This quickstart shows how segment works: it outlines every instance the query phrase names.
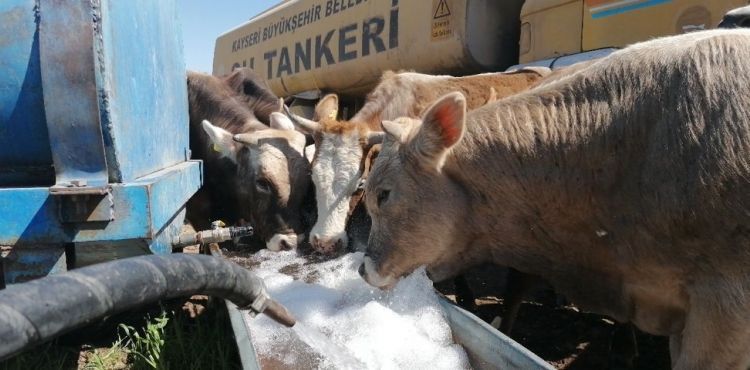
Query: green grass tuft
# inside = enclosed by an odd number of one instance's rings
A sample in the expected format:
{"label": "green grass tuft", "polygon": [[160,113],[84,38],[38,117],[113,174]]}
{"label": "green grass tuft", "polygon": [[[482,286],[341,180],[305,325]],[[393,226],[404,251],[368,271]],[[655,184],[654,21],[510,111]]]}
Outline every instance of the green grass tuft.
{"label": "green grass tuft", "polygon": [[[197,317],[192,318],[179,308],[185,300],[172,302],[170,306],[154,306],[142,312],[119,315],[109,320],[116,324],[99,323],[66,335],[65,343],[61,340],[49,342],[33,348],[0,364],[0,370],[54,369],[101,370],[128,369],[135,370],[154,369],[159,370],[184,369],[219,370],[240,369],[241,365],[226,308],[216,299]],[[70,338],[91,337],[90,333],[106,339],[84,339],[72,344]]]}

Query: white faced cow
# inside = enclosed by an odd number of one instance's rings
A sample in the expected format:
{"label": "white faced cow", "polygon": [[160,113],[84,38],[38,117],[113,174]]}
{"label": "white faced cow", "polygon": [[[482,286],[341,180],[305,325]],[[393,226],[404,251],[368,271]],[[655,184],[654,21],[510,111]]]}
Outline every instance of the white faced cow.
{"label": "white faced cow", "polygon": [[414,73],[385,73],[380,83],[368,96],[362,109],[349,121],[338,121],[338,99],[336,95],[327,95],[316,106],[314,121],[298,117],[296,121],[305,130],[314,134],[316,150],[312,165],[312,179],[315,186],[318,218],[310,233],[310,240],[314,249],[323,253],[333,253],[341,246],[347,245],[348,241],[345,229],[352,202],[352,195],[363,182],[362,178],[366,156],[371,146],[382,141],[381,120],[392,119],[403,116],[416,117],[433,101],[443,94],[453,91],[461,91],[467,98],[469,108],[475,108],[492,101],[524,90],[548,73],[548,68],[532,68],[510,73],[491,73],[464,77],[436,76]]}
{"label": "white faced cow", "polygon": [[588,66],[571,77],[466,113],[466,100],[461,94],[449,94],[428,108],[421,121],[407,118],[382,122],[388,137],[366,185],[365,198],[373,222],[362,273],[370,285],[387,288],[420,265],[428,265],[428,273],[440,280],[473,265],[489,261],[543,277],[560,292],[585,309],[611,316],[622,323],[630,321],[645,332],[669,336],[674,369],[747,369],[750,364],[750,69],[750,30],[717,30],[658,39],[628,47]]}
{"label": "white faced cow", "polygon": [[264,240],[269,250],[295,249],[304,234],[301,217],[303,204],[310,185],[310,166],[303,153],[305,142],[304,135],[296,131],[289,118],[279,112],[282,103],[268,89],[264,81],[248,70],[240,69],[223,79],[199,73],[188,72],[188,80],[191,138],[191,149],[194,157],[204,161],[204,188],[192,198],[188,205],[188,218],[197,228],[208,228],[210,220],[221,219],[232,224],[245,219],[254,227],[256,235]]}

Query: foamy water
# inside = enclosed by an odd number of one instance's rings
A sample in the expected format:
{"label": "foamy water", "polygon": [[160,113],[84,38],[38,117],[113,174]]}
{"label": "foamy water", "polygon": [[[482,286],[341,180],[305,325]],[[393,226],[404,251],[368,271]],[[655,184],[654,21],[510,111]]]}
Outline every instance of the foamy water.
{"label": "foamy water", "polygon": [[295,328],[285,328],[263,315],[247,320],[256,350],[261,358],[270,359],[291,369],[469,369],[467,356],[462,347],[453,343],[450,328],[424,269],[420,269],[400,281],[391,291],[383,292],[366,284],[357,271],[362,261],[362,253],[349,254],[334,260],[313,264],[297,256],[295,252],[271,252],[264,250],[252,257],[263,262],[252,270],[264,279],[272,297],[287,307],[297,320]]}

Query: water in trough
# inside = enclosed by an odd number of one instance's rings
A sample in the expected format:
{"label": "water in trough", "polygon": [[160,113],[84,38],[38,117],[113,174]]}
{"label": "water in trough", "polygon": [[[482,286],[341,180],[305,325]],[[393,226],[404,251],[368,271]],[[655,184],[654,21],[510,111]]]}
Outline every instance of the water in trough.
{"label": "water in trough", "polygon": [[252,270],[264,279],[272,297],[287,307],[298,320],[294,328],[285,328],[263,315],[247,320],[256,350],[264,368],[307,369],[469,369],[468,357],[462,347],[453,342],[450,328],[439,305],[438,298],[423,268],[403,279],[390,291],[384,292],[370,286],[363,281],[357,271],[362,261],[362,253],[347,254],[337,259],[313,264],[292,252],[271,252],[264,250],[252,256]]}

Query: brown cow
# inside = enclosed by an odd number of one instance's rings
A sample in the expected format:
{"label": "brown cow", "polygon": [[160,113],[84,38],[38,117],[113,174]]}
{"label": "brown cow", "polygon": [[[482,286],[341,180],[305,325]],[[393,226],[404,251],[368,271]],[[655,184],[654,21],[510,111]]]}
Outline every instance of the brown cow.
{"label": "brown cow", "polygon": [[382,141],[381,120],[392,119],[403,116],[416,117],[433,101],[444,94],[453,91],[460,91],[467,97],[469,109],[476,108],[496,99],[511,95],[526,89],[550,71],[545,68],[532,68],[510,73],[489,73],[464,77],[436,76],[408,72],[402,73],[385,72],[379,85],[367,96],[366,103],[358,113],[348,121],[337,120],[338,108],[338,98],[335,94],[324,97],[315,108],[316,122],[297,117],[298,123],[315,137],[316,150],[312,166],[312,177],[315,188],[318,218],[310,234],[310,241],[315,250],[324,253],[333,253],[341,246],[347,246],[348,240],[345,229],[352,195],[360,185],[364,167],[364,158],[370,146]]}
{"label": "brown cow", "polygon": [[204,161],[204,186],[188,203],[188,219],[198,228],[208,228],[210,220],[221,219],[232,224],[242,219],[250,221],[257,235],[265,241],[268,249],[275,250],[296,248],[303,232],[301,209],[310,184],[309,163],[303,156],[305,136],[296,131],[287,117],[280,113],[281,102],[268,89],[264,81],[248,70],[240,69],[223,79],[200,73],[188,72],[191,142],[193,157]]}
{"label": "brown cow", "polygon": [[407,118],[382,122],[388,136],[365,188],[367,205],[373,221],[365,259],[360,271],[368,283],[385,289],[422,264],[435,279],[444,279],[480,262],[492,262],[541,276],[583,309],[605,314],[623,322],[630,321],[645,332],[669,336],[673,367],[680,369],[747,369],[750,364],[750,151],[750,43],[749,30],[717,30],[658,39],[628,47],[594,63],[577,75],[497,102],[466,114],[466,101],[460,94],[449,94],[427,110],[422,121]]}

